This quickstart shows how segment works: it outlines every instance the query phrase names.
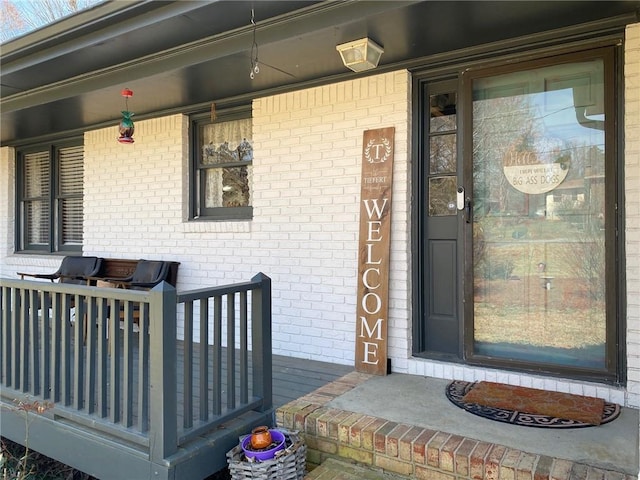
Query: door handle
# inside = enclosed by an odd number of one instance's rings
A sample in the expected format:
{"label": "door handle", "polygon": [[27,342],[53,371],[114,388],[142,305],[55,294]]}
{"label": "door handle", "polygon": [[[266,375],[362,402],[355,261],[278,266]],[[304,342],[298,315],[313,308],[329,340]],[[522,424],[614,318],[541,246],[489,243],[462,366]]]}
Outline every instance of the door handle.
{"label": "door handle", "polygon": [[466,199],[466,223],[471,223],[472,219],[472,204],[471,200],[468,196]]}

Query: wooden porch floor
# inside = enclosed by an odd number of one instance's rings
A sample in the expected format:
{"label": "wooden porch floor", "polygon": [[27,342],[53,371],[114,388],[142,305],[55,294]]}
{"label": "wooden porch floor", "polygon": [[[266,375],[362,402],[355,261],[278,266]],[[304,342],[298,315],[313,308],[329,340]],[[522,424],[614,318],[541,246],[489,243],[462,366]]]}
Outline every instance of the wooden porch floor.
{"label": "wooden porch floor", "polygon": [[353,366],[340,365],[304,359],[275,355],[273,355],[273,402],[274,408],[280,407],[294,400],[304,396],[354,370]]}

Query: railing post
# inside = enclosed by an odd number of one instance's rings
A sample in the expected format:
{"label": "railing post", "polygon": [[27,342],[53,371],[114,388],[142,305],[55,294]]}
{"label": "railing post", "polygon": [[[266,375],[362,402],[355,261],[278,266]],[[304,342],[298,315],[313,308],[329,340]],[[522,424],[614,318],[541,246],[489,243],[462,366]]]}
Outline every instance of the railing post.
{"label": "railing post", "polygon": [[252,291],[252,309],[251,313],[252,329],[252,351],[253,373],[253,391],[255,395],[263,398],[262,411],[272,409],[272,320],[271,297],[271,279],[262,273],[258,273],[251,281],[260,285]]}
{"label": "railing post", "polygon": [[160,463],[177,451],[177,359],[176,336],[177,296],[175,288],[166,282],[162,282],[150,291],[150,358],[149,362],[150,388],[150,422],[149,429],[150,457],[153,463]]}

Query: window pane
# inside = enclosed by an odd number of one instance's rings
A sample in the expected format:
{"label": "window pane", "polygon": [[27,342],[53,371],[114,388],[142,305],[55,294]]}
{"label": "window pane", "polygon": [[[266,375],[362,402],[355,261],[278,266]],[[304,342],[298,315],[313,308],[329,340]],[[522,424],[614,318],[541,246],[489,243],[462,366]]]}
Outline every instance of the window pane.
{"label": "window pane", "polygon": [[430,137],[430,174],[448,173],[455,173],[456,169],[456,134],[449,134],[445,135],[441,135]]}
{"label": "window pane", "polygon": [[237,120],[203,125],[201,130],[202,146],[202,164],[207,165],[241,162],[251,162],[253,158],[253,149],[251,141],[251,119]]}
{"label": "window pane", "polygon": [[67,246],[72,245],[81,245],[83,238],[83,203],[82,198],[70,198],[61,200],[61,213],[63,220],[62,225],[61,240],[62,244]]}
{"label": "window pane", "polygon": [[430,133],[456,130],[456,92],[449,92],[451,93],[439,94],[430,96]]}
{"label": "window pane", "polygon": [[64,148],[59,150],[59,172],[58,176],[59,180],[59,193],[61,196],[74,195],[82,195],[83,191],[83,146]]}
{"label": "window pane", "polygon": [[39,200],[25,202],[25,245],[32,246],[44,246],[48,245],[50,240],[49,231],[50,220],[48,202]]}
{"label": "window pane", "polygon": [[556,365],[606,369],[605,240],[605,130],[603,61],[596,60],[501,75],[474,81],[473,123],[474,269],[474,316],[475,352],[490,356]]}
{"label": "window pane", "polygon": [[25,155],[24,162],[24,194],[25,198],[37,198],[48,197],[50,189],[49,175],[49,154],[45,151]]}
{"label": "window pane", "polygon": [[433,177],[429,179],[429,215],[434,216],[457,215],[456,204],[456,195],[457,181],[455,176],[441,176],[439,177]]}
{"label": "window pane", "polygon": [[58,169],[59,189],[58,196],[60,217],[59,221],[60,229],[60,244],[66,246],[82,244],[83,236],[83,146],[75,146],[74,147],[62,148],[58,151]]}
{"label": "window pane", "polygon": [[242,207],[250,205],[249,181],[249,166],[243,166],[239,167],[219,168],[206,169],[205,204],[205,208],[226,207]]}
{"label": "window pane", "polygon": [[50,242],[50,164],[48,151],[25,154],[24,159],[23,181],[24,187],[23,206],[24,210],[23,227],[24,237],[23,246],[30,247],[48,246]]}

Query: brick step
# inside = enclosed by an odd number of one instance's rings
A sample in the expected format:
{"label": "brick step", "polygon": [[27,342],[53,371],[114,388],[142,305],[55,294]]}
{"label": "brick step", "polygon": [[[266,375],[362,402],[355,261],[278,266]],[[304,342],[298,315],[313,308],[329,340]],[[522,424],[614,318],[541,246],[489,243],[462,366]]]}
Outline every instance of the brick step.
{"label": "brick step", "polygon": [[305,480],[408,480],[409,477],[402,476],[386,473],[380,470],[361,466],[341,460],[333,458],[329,458],[305,476]]}

